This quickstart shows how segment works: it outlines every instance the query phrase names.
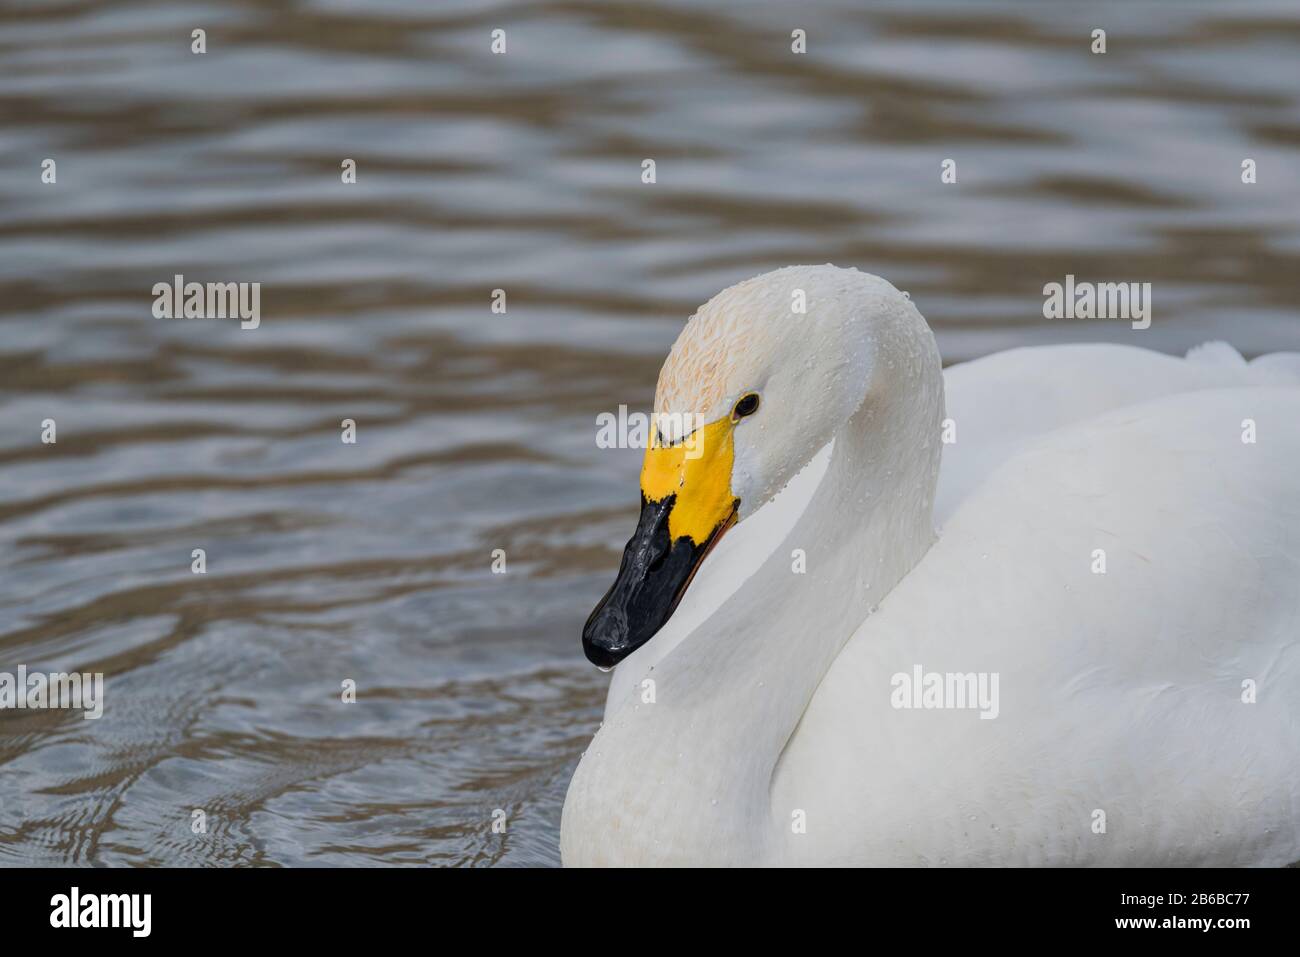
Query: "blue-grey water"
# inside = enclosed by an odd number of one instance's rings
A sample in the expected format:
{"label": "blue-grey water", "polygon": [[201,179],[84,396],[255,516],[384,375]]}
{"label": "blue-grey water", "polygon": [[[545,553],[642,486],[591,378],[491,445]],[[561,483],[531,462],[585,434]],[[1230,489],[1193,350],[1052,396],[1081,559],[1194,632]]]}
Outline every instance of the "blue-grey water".
{"label": "blue-grey water", "polygon": [[[582,659],[578,629],[611,576],[637,508],[638,452],[596,447],[597,413],[648,407],[660,359],[693,308],[726,285],[782,264],[832,262],[880,273],[908,292],[934,326],[948,362],[1034,341],[1113,340],[1174,352],[1221,337],[1248,354],[1300,346],[1300,8],[1294,3],[883,3],[330,0],[226,3],[6,0],[0,11],[0,667],[105,673],[104,717],[57,710],[0,712],[0,864],[210,865],[554,864],[566,780],[598,721],[606,679]],[[1042,319],[1042,287],[1069,274],[1083,280],[1152,282],[1153,325]],[[192,281],[262,282],[261,323],[154,317],[152,287],[179,274]],[[356,444],[341,442],[341,420],[356,421]],[[1107,30],[1107,53],[1089,51],[1097,28]],[[807,53],[791,52],[794,29],[807,31]],[[195,548],[206,550],[206,574],[190,570]],[[957,182],[941,183],[943,160],[955,160]],[[644,159],[655,159],[656,183],[641,182]],[[343,160],[356,161],[356,183],[342,183]],[[1242,183],[1243,160],[1255,160],[1257,182]]]}

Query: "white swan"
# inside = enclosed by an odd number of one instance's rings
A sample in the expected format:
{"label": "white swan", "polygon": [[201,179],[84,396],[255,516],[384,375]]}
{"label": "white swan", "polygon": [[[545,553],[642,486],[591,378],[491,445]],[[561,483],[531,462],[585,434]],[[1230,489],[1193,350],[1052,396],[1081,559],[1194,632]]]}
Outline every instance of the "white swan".
{"label": "white swan", "polygon": [[[1018,349],[942,371],[934,339],[919,311],[886,281],[857,271],[821,266],[786,268],[728,288],[699,310],[679,336],[659,378],[657,413],[703,413],[687,443],[669,415],[642,471],[643,512],[615,584],[583,630],[588,655],[601,665],[618,662],[603,723],[576,770],[564,806],[560,849],[566,865],[640,864],[1103,865],[1280,865],[1300,860],[1300,355],[1278,354],[1248,364],[1226,345],[1201,347],[1184,360],[1120,345]],[[997,708],[916,708],[900,678],[917,670],[997,677]],[[795,289],[807,296],[807,315],[791,313]]]}

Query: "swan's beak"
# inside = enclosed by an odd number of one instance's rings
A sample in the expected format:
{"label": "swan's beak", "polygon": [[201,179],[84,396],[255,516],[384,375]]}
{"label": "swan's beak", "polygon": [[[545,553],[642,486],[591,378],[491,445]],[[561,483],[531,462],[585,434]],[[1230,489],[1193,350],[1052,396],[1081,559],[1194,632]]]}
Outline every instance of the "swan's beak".
{"label": "swan's beak", "polygon": [[736,520],[739,501],[730,491],[734,455],[732,437],[734,425],[729,417],[697,429],[677,444],[665,445],[656,440],[647,451],[641,477],[641,511],[637,529],[625,548],[616,581],[588,618],[583,631],[583,647],[588,660],[600,667],[609,669],[649,640],[668,621],[705,557]]}

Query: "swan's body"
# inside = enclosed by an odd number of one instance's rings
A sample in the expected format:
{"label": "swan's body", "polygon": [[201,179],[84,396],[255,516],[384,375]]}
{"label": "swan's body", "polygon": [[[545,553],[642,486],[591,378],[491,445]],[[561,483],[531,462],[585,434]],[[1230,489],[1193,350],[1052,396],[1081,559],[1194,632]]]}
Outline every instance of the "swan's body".
{"label": "swan's body", "polygon": [[[919,313],[885,282],[833,267],[798,267],[755,279],[716,298],[687,328],[739,321],[790,321],[773,307],[796,285],[822,306],[821,324],[801,331],[829,342],[802,347],[799,381],[809,393],[856,390],[847,415],[810,413],[797,435],[736,434],[737,481],[767,491],[813,460],[770,504],[749,513],[710,555],[667,625],[618,666],[602,727],[580,763],[566,802],[561,840],[565,864],[1286,864],[1300,856],[1300,360],[1274,355],[1248,365],[1226,347],[1208,347],[1183,360],[1127,347],[1073,346],[1015,350],[940,372],[932,339]],[[928,672],[997,674],[998,706],[992,721],[973,709],[899,709],[891,678],[919,667]],[[800,403],[800,391],[765,377],[764,411]],[[784,471],[744,446],[768,440],[798,460]],[[733,349],[755,340],[778,369],[785,350],[749,328]],[[756,460],[773,475],[740,476],[741,465]],[[955,425],[955,443],[940,447],[941,419]],[[1246,419],[1256,441],[1242,442]]]}

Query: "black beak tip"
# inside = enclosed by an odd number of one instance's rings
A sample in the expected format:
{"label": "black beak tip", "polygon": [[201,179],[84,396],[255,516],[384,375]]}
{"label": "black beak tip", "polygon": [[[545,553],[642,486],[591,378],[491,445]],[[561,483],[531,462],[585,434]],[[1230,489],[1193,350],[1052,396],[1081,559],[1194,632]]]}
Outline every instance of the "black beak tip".
{"label": "black beak tip", "polygon": [[591,614],[583,629],[583,646],[586,658],[598,667],[607,670],[618,664],[655,636],[672,615],[701,562],[734,519],[734,504],[732,515],[718,525],[701,546],[687,535],[671,541],[669,533],[669,514],[676,500],[675,494],[656,501],[643,501],[637,529],[625,548],[616,580]]}
{"label": "black beak tip", "polygon": [[609,603],[604,603],[593,612],[584,627],[582,640],[584,652],[589,661],[598,667],[608,669],[616,665],[633,650],[629,637],[628,621],[621,608]]}

